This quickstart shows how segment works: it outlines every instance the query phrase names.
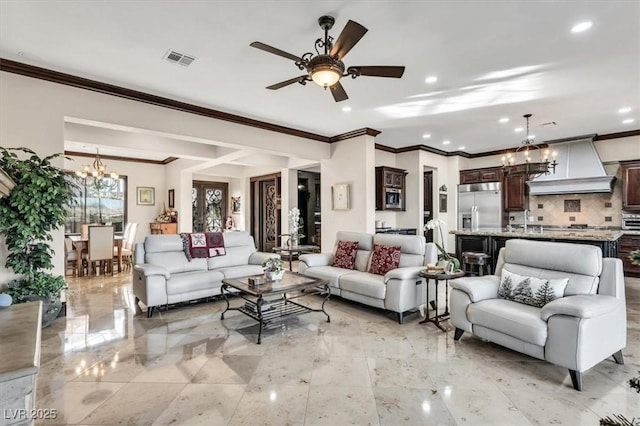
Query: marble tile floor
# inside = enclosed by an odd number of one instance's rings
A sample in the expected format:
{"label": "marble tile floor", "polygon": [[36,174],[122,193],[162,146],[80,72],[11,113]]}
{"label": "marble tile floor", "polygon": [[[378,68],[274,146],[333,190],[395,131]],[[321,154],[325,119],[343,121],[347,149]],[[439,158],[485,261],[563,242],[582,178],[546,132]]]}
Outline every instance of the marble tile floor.
{"label": "marble tile floor", "polygon": [[[254,321],[237,312],[218,318],[226,305],[223,300],[180,306],[158,312],[150,319],[134,312],[130,273],[114,277],[68,278],[71,291],[66,318],[60,318],[42,332],[41,370],[38,376],[36,408],[57,410],[57,419],[39,421],[35,424],[123,425],[542,425],[546,424],[598,425],[601,418],[618,414],[640,422],[640,395],[628,386],[627,380],[640,374],[640,279],[627,279],[628,320],[628,345],[624,352],[625,366],[606,360],[584,374],[584,392],[573,391],[568,371],[465,334],[460,342],[453,342],[453,330],[444,333],[430,324],[419,324],[419,314],[408,316],[401,326],[392,314],[333,297],[325,307],[331,316],[330,324],[322,313],[312,313],[282,321],[263,333],[263,344],[256,345],[257,329]],[[312,295],[306,301],[319,306],[320,298]]]}

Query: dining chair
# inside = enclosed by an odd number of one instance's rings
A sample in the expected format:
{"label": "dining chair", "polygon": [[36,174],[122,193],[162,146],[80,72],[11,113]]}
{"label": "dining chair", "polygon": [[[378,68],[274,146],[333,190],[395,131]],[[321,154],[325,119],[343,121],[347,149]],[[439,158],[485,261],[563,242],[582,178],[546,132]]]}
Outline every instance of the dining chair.
{"label": "dining chair", "polygon": [[[90,272],[97,271],[95,267],[95,262],[99,262],[101,266],[106,266],[105,263],[110,267],[111,275],[113,275],[113,258],[114,236],[114,225],[108,226],[89,226],[89,233],[87,259],[90,268]],[[102,267],[100,269],[105,270]]]}
{"label": "dining chair", "polygon": [[130,232],[132,224],[131,222],[130,222],[125,225],[125,226],[123,234],[123,240],[126,240]]}
{"label": "dining chair", "polygon": [[70,268],[73,272],[73,275],[76,276],[78,271],[79,264],[76,251],[74,247],[73,242],[69,237],[65,237],[65,274]]}
{"label": "dining chair", "polygon": [[[132,268],[133,262],[133,254],[135,243],[135,239],[137,231],[138,223],[128,223],[123,237],[122,246],[122,255],[123,263],[126,270]],[[114,248],[114,257],[117,256],[117,248]]]}

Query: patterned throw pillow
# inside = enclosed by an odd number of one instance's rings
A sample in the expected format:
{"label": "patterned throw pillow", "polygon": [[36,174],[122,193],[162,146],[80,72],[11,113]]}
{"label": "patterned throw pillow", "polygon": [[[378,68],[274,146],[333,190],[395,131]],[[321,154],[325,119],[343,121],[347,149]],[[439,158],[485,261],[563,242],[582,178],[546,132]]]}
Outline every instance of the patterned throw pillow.
{"label": "patterned throw pillow", "polygon": [[333,261],[332,266],[342,268],[349,269],[353,269],[355,265],[356,257],[359,245],[357,241],[354,242],[350,241],[339,241],[335,252]]}
{"label": "patterned throw pillow", "polygon": [[555,299],[563,297],[565,289],[568,283],[568,278],[558,279],[542,279],[531,277],[526,277],[503,270],[501,278],[501,282],[498,289],[498,297],[533,306],[541,307]]}
{"label": "patterned throw pillow", "polygon": [[390,270],[398,268],[401,254],[401,246],[388,246],[377,244],[375,244],[370,263],[369,270],[368,272],[373,274],[384,275]]}

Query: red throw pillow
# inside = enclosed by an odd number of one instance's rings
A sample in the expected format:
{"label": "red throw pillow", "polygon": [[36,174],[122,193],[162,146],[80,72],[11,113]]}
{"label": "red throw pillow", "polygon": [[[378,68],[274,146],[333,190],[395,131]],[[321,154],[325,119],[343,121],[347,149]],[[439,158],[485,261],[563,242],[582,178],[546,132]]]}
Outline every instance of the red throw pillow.
{"label": "red throw pillow", "polygon": [[388,246],[375,244],[373,253],[371,259],[369,270],[369,273],[381,275],[385,274],[390,270],[398,268],[401,254],[401,246]]}
{"label": "red throw pillow", "polygon": [[356,256],[358,249],[359,243],[350,241],[339,241],[336,250],[333,261],[332,266],[337,267],[348,269],[353,269],[355,265]]}

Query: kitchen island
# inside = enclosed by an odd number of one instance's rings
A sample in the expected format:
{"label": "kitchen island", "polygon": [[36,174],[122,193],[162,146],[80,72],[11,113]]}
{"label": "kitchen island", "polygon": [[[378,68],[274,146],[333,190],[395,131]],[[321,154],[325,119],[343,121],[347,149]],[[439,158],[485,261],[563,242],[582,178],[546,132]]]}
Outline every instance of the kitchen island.
{"label": "kitchen island", "polygon": [[624,234],[619,230],[604,230],[590,229],[578,230],[563,228],[545,228],[541,233],[539,228],[526,232],[520,229],[509,231],[502,229],[489,228],[481,229],[477,231],[463,230],[454,230],[449,233],[456,235],[456,258],[462,259],[461,253],[465,251],[474,251],[488,253],[491,257],[491,270],[495,267],[500,248],[504,247],[507,240],[517,238],[594,245],[601,248],[604,257],[618,257],[618,239]]}

